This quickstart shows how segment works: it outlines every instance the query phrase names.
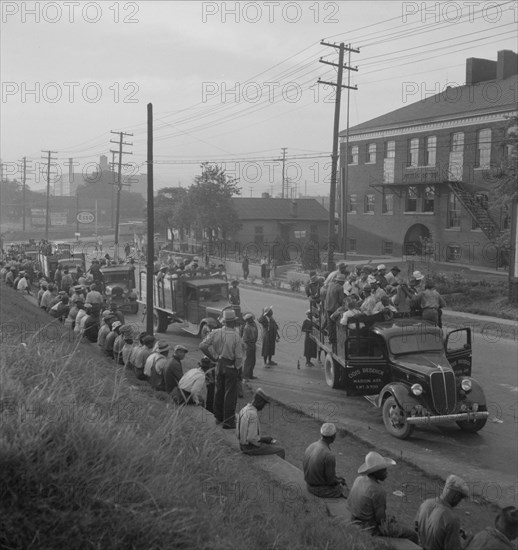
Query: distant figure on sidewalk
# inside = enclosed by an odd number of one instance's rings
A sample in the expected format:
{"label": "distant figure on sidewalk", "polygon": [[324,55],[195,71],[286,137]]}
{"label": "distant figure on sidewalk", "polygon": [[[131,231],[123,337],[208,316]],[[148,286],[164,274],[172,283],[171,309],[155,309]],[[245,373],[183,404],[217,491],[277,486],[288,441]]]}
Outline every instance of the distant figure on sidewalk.
{"label": "distant figure on sidewalk", "polygon": [[256,324],[254,315],[252,313],[248,313],[243,316],[244,324],[242,339],[245,357],[244,358],[243,378],[246,382],[251,379],[256,379],[253,373],[256,362],[256,345],[258,338],[258,329]]}
{"label": "distant figure on sidewalk", "polygon": [[268,262],[266,256],[263,256],[260,262],[261,272],[261,277],[262,279],[266,279],[267,275],[267,268]]}
{"label": "distant figure on sidewalk", "polygon": [[253,401],[241,409],[237,419],[236,434],[238,438],[241,451],[245,454],[255,456],[276,454],[283,459],[285,458],[285,450],[275,445],[276,441],[271,436],[261,436],[260,431],[260,424],[258,414],[270,400],[261,388],[258,388],[254,395]]}
{"label": "distant figure on sidewalk", "polygon": [[303,465],[304,477],[309,492],[321,498],[347,498],[348,490],[345,478],[336,476],[336,459],[329,446],[335,441],[336,435],[336,426],[332,423],[324,423],[321,427],[320,432],[321,436],[320,440],[313,443],[306,449],[303,460]]}
{"label": "distant figure on sidewalk", "polygon": [[231,281],[231,285],[229,289],[228,299],[229,299],[230,304],[235,305],[240,305],[240,292],[238,287],[239,283],[238,280],[235,279]]}
{"label": "distant figure on sidewalk", "polygon": [[244,280],[247,280],[249,273],[249,260],[247,255],[245,254],[243,258],[242,263],[243,276]]}
{"label": "distant figure on sidewalk", "polygon": [[259,324],[263,327],[263,331],[262,354],[265,367],[274,366],[278,364],[271,359],[275,353],[276,344],[280,339],[277,324],[273,317],[273,306],[268,306],[263,309],[262,315],[258,319]]}
{"label": "distant figure on sidewalk", "polygon": [[304,356],[306,360],[306,367],[310,367],[314,366],[310,359],[317,357],[317,346],[315,341],[311,337],[312,332],[313,328],[312,315],[311,309],[306,311],[306,319],[303,321],[301,329],[305,335],[304,344]]}

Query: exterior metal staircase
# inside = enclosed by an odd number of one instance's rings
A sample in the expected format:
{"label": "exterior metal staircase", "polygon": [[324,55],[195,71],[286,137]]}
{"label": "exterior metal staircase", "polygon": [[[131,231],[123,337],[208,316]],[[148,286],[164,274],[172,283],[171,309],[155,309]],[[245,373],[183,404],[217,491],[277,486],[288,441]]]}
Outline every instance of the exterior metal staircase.
{"label": "exterior metal staircase", "polygon": [[461,182],[449,182],[448,184],[450,189],[457,197],[468,212],[477,223],[489,241],[494,242],[500,234],[501,230],[499,226],[490,215],[487,209],[482,206],[469,191],[467,191]]}

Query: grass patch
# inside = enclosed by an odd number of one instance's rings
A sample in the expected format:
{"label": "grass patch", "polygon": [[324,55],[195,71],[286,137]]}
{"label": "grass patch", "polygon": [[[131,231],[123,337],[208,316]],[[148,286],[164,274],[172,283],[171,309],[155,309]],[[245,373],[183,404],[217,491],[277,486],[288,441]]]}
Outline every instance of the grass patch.
{"label": "grass patch", "polygon": [[250,471],[250,461],[220,442],[213,426],[196,421],[168,402],[135,390],[125,381],[123,372],[95,355],[87,344],[78,344],[66,337],[51,342],[29,337],[24,345],[4,334],[0,367],[0,488],[0,549],[160,549],[330,549],[347,548],[354,550],[382,547],[355,531],[347,532],[341,524],[322,515],[322,504],[290,498],[261,471]]}

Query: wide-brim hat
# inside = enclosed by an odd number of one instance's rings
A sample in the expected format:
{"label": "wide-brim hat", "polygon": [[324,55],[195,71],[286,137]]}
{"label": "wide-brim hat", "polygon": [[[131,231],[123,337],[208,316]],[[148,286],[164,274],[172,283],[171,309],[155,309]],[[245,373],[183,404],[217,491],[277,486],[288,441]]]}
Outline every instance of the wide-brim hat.
{"label": "wide-brim hat", "polygon": [[271,402],[270,401],[270,397],[266,394],[262,388],[258,388],[255,392],[254,396],[260,398],[267,403]]}
{"label": "wide-brim hat", "polygon": [[169,345],[166,343],[159,343],[157,350],[160,353],[164,353],[167,351],[169,351]]}
{"label": "wide-brim hat", "polygon": [[78,292],[82,290],[83,287],[81,285],[77,285],[73,287],[74,291]]}
{"label": "wide-brim hat", "polygon": [[390,271],[394,271],[401,272],[401,269],[397,266],[393,266],[390,270]]}
{"label": "wide-brim hat", "polygon": [[413,272],[412,277],[418,281],[422,280],[424,279],[424,275],[419,271],[417,270]]}
{"label": "wide-brim hat", "polygon": [[122,326],[122,323],[120,321],[117,321],[113,322],[111,327],[113,331],[114,330],[117,328]]}
{"label": "wide-brim hat", "polygon": [[386,265],[384,264],[380,264],[377,266],[377,270],[380,271],[384,269],[386,269]]}
{"label": "wide-brim hat", "polygon": [[369,474],[378,471],[386,469],[391,466],[397,465],[393,459],[383,457],[378,452],[370,451],[366,456],[365,461],[358,469],[358,474]]}
{"label": "wide-brim hat", "polygon": [[498,515],[498,517],[507,527],[514,528],[518,527],[518,509],[514,506],[508,506],[504,507]]}
{"label": "wide-brim hat", "polygon": [[232,309],[228,309],[224,310],[221,317],[222,321],[233,321],[237,319],[236,312]]}
{"label": "wide-brim hat", "polygon": [[373,284],[377,283],[377,281],[375,277],[371,275],[370,274],[367,278],[367,283],[372,285]]}
{"label": "wide-brim hat", "polygon": [[265,314],[269,312],[269,311],[273,311],[273,306],[267,306],[263,308],[263,314]]}

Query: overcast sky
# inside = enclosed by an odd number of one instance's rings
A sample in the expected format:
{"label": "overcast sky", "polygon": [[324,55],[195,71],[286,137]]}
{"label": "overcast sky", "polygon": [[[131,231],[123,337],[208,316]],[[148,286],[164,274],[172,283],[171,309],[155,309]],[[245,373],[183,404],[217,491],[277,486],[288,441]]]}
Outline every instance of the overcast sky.
{"label": "overcast sky", "polygon": [[[1,156],[7,175],[21,179],[14,163],[25,155],[38,168],[43,150],[57,151],[57,161],[63,168],[71,156],[78,165],[74,171],[89,171],[103,153],[111,160],[110,139],[118,139],[109,131],[122,131],[135,134],[124,140],[134,143],[124,161],[140,164],[146,161],[146,105],[154,104],[155,172],[156,187],[190,185],[202,161],[217,162],[239,178],[243,196],[258,196],[266,190],[278,194],[281,189],[281,148],[286,147],[287,175],[300,193],[327,194],[334,111],[334,90],[315,82],[319,79],[336,82],[336,70],[318,59],[337,63],[337,49],[320,45],[321,41],[350,44],[361,53],[352,53],[351,85],[359,87],[350,93],[350,126],[358,124],[465,81],[465,59],[472,56],[496,60],[497,50],[517,50],[518,1],[502,2],[455,1],[445,2],[354,1],[340,2],[182,2],[172,1],[26,2],[2,0],[1,51]],[[27,182],[34,189],[44,188],[44,180],[34,174]],[[344,90],[340,129],[345,129],[347,94]]]}

